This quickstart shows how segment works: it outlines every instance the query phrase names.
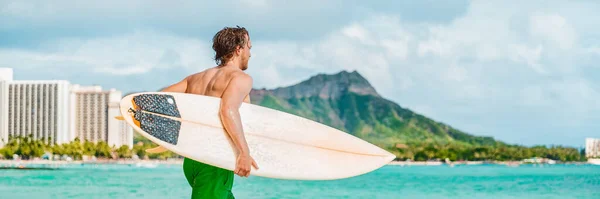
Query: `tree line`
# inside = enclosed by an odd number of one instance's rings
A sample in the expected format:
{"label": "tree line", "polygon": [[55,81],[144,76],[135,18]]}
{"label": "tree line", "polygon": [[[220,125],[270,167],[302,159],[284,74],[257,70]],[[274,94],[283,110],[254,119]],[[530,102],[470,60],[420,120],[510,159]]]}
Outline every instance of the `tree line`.
{"label": "tree line", "polygon": [[527,147],[515,145],[469,145],[454,143],[423,143],[418,143],[402,144],[388,150],[396,155],[398,160],[407,160],[422,161],[438,159],[443,160],[447,158],[451,161],[519,161],[525,159],[537,157],[538,158],[547,158],[552,160],[565,162],[582,161],[586,161],[585,155],[585,151],[570,147],[558,146],[539,146]]}
{"label": "tree line", "polygon": [[[25,136],[10,136],[7,143],[0,150],[0,158],[7,159],[12,159],[15,154],[24,160],[32,159],[37,157],[40,158],[45,154],[49,153],[49,154],[62,156],[66,155],[74,160],[82,160],[82,156],[93,156],[99,159],[109,159],[132,158],[134,154],[143,159],[162,159],[179,157],[178,155],[172,152],[168,151],[162,153],[146,154],[145,150],[149,148],[156,147],[157,145],[151,142],[138,142],[130,149],[128,145],[116,146],[110,146],[104,141],[100,141],[95,143],[87,140],[82,140],[76,138],[70,142],[61,144],[46,144],[45,139],[44,138],[34,139],[33,135]],[[48,139],[48,143],[52,143],[51,139]]]}
{"label": "tree line", "polygon": [[[415,161],[440,160],[448,159],[451,161],[518,161],[534,157],[550,159],[563,162],[580,161],[586,161],[584,150],[580,150],[571,147],[555,146],[548,147],[542,146],[527,147],[512,145],[484,145],[480,146],[455,143],[412,142],[414,143],[401,144],[387,149],[397,156],[396,160],[405,160],[409,159]],[[146,154],[145,150],[151,148],[159,146],[146,139],[137,139],[131,150],[127,145],[119,146],[109,146],[105,141],[100,141],[95,143],[77,138],[68,143],[47,145],[44,141],[44,138],[34,139],[32,135],[27,136],[11,136],[3,148],[0,148],[0,158],[8,159],[12,159],[14,154],[25,160],[41,157],[47,153],[61,156],[66,155],[76,160],[81,160],[84,155],[98,158],[109,159],[132,158],[134,154],[143,159],[155,159],[182,158],[182,157],[170,151],[152,154]]]}

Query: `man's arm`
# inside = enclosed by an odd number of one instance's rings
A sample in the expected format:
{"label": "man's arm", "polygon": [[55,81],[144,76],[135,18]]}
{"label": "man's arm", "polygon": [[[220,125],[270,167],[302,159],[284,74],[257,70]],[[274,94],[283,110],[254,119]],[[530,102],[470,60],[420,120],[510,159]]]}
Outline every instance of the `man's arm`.
{"label": "man's arm", "polygon": [[186,78],[161,90],[161,92],[179,92],[184,93],[187,89],[187,81],[188,77],[186,77]]}
{"label": "man's arm", "polygon": [[219,115],[226,131],[230,136],[235,146],[238,150],[238,159],[235,171],[235,173],[241,176],[248,176],[251,170],[250,166],[252,165],[258,169],[258,167],[250,155],[249,149],[243,131],[239,109],[241,105],[245,100],[246,96],[249,94],[252,87],[252,78],[245,74],[241,74],[232,78],[222,96],[220,107]]}

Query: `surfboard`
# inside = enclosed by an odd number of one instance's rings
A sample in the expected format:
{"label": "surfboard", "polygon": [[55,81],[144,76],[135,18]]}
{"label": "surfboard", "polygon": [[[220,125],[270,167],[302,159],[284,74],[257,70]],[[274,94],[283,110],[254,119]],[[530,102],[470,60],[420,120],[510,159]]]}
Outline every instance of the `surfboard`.
{"label": "surfboard", "polygon": [[[259,169],[252,168],[251,175],[279,179],[304,180],[333,180],[353,177],[373,171],[392,161],[396,156],[387,151],[350,134],[311,120],[281,111],[244,102],[239,109],[244,133],[251,155],[258,164]],[[193,94],[165,92],[142,92],[128,95],[121,99],[120,108],[122,119],[138,133],[155,143],[179,155],[204,163],[232,171],[235,169],[237,152],[219,117],[220,98]]]}

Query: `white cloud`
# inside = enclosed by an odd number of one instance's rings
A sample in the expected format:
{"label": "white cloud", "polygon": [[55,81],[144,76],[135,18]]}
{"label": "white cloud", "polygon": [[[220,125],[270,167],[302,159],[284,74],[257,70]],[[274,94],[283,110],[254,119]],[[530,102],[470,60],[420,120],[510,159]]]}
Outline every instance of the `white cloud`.
{"label": "white cloud", "polygon": [[464,81],[467,77],[467,75],[468,71],[463,67],[457,66],[451,66],[447,68],[445,77],[452,81],[459,81],[457,82]]}
{"label": "white cloud", "polygon": [[269,4],[268,0],[240,0],[240,2],[253,8],[265,8],[270,5]]}
{"label": "white cloud", "polygon": [[600,55],[600,47],[591,47],[584,50],[587,51],[589,53],[597,54]]}
{"label": "white cloud", "polygon": [[521,90],[521,96],[518,102],[527,107],[529,111],[535,110],[539,110],[543,112],[551,112],[550,117],[560,122],[553,123],[554,126],[565,126],[576,127],[582,123],[593,122],[590,120],[597,116],[600,109],[600,103],[596,100],[600,98],[600,92],[594,89],[590,81],[582,78],[566,78],[561,80],[549,81],[529,85]]}
{"label": "white cloud", "polygon": [[[539,7],[539,2],[506,3],[502,1],[472,1],[466,13],[446,23],[413,21],[394,15],[373,14],[368,17],[339,24],[314,20],[322,17],[324,21],[340,13],[312,14],[306,11],[321,11],[336,6],[338,2],[327,1],[322,8],[316,2],[302,7],[293,2],[282,8],[277,1],[240,1],[256,7],[233,17],[250,21],[264,34],[269,27],[274,32],[290,27],[300,34],[320,33],[318,37],[305,37],[297,40],[290,37],[271,38],[254,36],[249,72],[255,77],[255,87],[273,88],[297,83],[316,73],[334,73],[340,70],[356,70],[367,78],[383,96],[420,112],[466,131],[493,135],[510,142],[518,142],[523,134],[543,128],[548,124],[566,125],[571,128],[595,121],[600,110],[600,82],[587,74],[584,68],[597,65],[594,61],[599,54],[600,40],[594,40],[592,22],[585,20],[600,18],[586,2],[568,3],[551,1],[543,4],[550,6]],[[197,39],[169,33],[139,29],[126,34],[88,39],[68,38],[42,44],[41,49],[31,50],[0,48],[0,60],[6,65],[20,65],[33,68],[66,65],[74,67],[89,66],[94,72],[120,75],[148,73],[164,67],[205,68],[214,65],[209,39]],[[162,13],[160,7],[172,7],[177,5],[143,4],[134,1],[122,4],[126,8],[109,10],[87,8],[74,13],[90,11],[99,14],[113,12],[119,15],[141,17],[138,9],[127,15],[127,6],[140,6],[148,9],[152,19],[201,27],[206,17],[200,13],[223,5],[204,6],[195,11],[191,8],[181,8],[179,13]],[[16,3],[1,10],[2,16],[24,14],[32,7],[26,3]],[[48,21],[70,18],[52,15],[53,6],[47,5],[40,18],[51,16],[59,17]],[[311,28],[328,31],[322,34]],[[236,5],[240,12],[245,4]],[[526,125],[524,121],[534,121]]]}
{"label": "white cloud", "polygon": [[443,46],[439,40],[430,40],[419,43],[418,54],[420,56],[428,55],[426,54],[430,53],[436,56],[446,56],[450,53],[447,46]]}
{"label": "white cloud", "polygon": [[359,41],[361,43],[367,45],[374,45],[374,41],[372,41],[371,36],[367,30],[362,26],[358,24],[353,24],[351,25],[346,27],[342,29],[341,34],[351,39],[355,39]]}
{"label": "white cloud", "polygon": [[51,38],[64,33],[54,33],[66,29],[70,35],[86,37],[90,35],[101,36],[121,34],[138,29],[153,29],[168,30],[179,35],[190,36],[190,35],[206,37],[222,27],[239,25],[248,28],[257,35],[266,35],[270,38],[311,38],[338,28],[340,24],[348,22],[350,12],[354,17],[363,16],[363,12],[354,12],[354,4],[343,3],[339,0],[320,1],[316,0],[290,1],[247,0],[207,1],[181,0],[176,3],[161,1],[143,1],[139,0],[119,1],[115,0],[95,1],[88,1],[76,3],[67,0],[39,1],[0,0],[0,37],[2,32],[13,33],[29,33],[33,35],[21,35],[25,37],[41,37],[36,33],[43,31],[53,33],[42,36]]}
{"label": "white cloud", "polygon": [[[357,70],[367,77],[384,95],[408,107],[415,107],[416,112],[425,112],[457,126],[463,126],[483,133],[491,131],[502,139],[512,136],[515,143],[519,132],[508,132],[511,125],[518,125],[523,120],[535,120],[535,116],[544,115],[536,120],[541,123],[562,124],[572,128],[597,119],[599,93],[595,85],[599,82],[581,77],[582,67],[578,65],[581,51],[596,53],[596,48],[586,48],[589,44],[579,44],[578,28],[570,21],[579,20],[567,17],[569,13],[562,13],[558,10],[535,11],[535,5],[525,5],[517,10],[502,4],[485,1],[474,1],[467,13],[448,24],[426,24],[407,22],[393,16],[374,17],[352,23],[315,42],[321,46],[317,54],[328,59],[311,58],[309,62],[323,65],[319,71],[328,71],[340,69]],[[484,129],[484,124],[493,125],[499,119],[507,124],[494,130]],[[527,130],[535,131],[535,124],[520,131]],[[399,51],[388,46],[400,46]],[[388,52],[400,52],[398,57]],[[389,41],[399,39],[398,45]],[[470,121],[462,118],[471,118],[478,121]],[[470,122],[481,122],[471,126]],[[311,43],[302,45],[315,46]]]}
{"label": "white cloud", "polygon": [[144,64],[140,65],[134,65],[123,68],[108,67],[92,68],[93,72],[104,73],[115,75],[130,75],[141,74],[145,73],[149,71],[149,69],[148,65],[142,65]]}
{"label": "white cloud", "polygon": [[208,67],[211,62],[211,53],[208,48],[208,44],[199,40],[188,38],[175,37],[151,31],[139,31],[117,37],[95,38],[86,40],[66,38],[41,44],[42,48],[37,50],[30,50],[0,49],[0,56],[4,65],[15,67],[35,67],[44,68],[63,67],[88,68],[93,72],[121,75],[143,74],[158,68],[178,67],[189,68]]}
{"label": "white cloud", "polygon": [[[314,41],[301,43],[288,41],[271,42],[267,41],[253,41],[254,46],[251,61],[252,67],[260,68],[273,68],[276,72],[288,68],[303,68],[313,71],[312,75],[318,72],[333,73],[343,70],[353,71],[357,70],[368,79],[384,94],[390,95],[395,92],[394,65],[407,58],[410,52],[408,45],[411,35],[401,29],[397,29],[397,24],[394,18],[377,16],[372,19],[351,24]],[[280,72],[275,76],[273,72],[265,73],[264,69],[256,69],[257,72],[251,71],[260,79],[264,78],[268,80],[268,84],[259,85],[272,88],[282,85],[290,85],[306,79],[306,76],[297,76],[289,78],[282,78],[282,76],[293,76],[284,74],[289,72]],[[405,88],[412,85],[411,80],[404,80],[401,87]],[[400,34],[387,34],[392,32]]]}
{"label": "white cloud", "polygon": [[514,53],[511,58],[512,61],[524,63],[531,67],[534,71],[540,74],[546,74],[547,72],[539,62],[543,48],[540,44],[534,48],[530,47],[528,47],[522,44],[517,44],[519,45],[514,45],[512,48],[514,49]]}
{"label": "white cloud", "polygon": [[530,17],[531,29],[531,35],[534,37],[541,37],[551,42],[556,45],[562,50],[569,50],[574,46],[577,39],[576,31],[563,16],[556,14],[540,14],[536,13]]}

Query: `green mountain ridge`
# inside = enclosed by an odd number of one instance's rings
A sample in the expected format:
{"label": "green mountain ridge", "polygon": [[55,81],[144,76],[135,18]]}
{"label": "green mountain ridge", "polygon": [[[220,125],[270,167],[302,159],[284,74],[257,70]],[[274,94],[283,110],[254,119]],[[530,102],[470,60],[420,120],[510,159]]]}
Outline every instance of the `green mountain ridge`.
{"label": "green mountain ridge", "polygon": [[[395,154],[398,160],[411,160],[422,161],[440,159],[447,159],[451,161],[470,160],[521,160],[533,157],[540,157],[563,161],[585,161],[584,152],[572,147],[554,146],[550,147],[542,146],[526,147],[514,144],[509,144],[496,140],[491,137],[472,135],[402,107],[396,103],[380,96],[367,80],[357,72],[342,71],[335,74],[319,74],[297,84],[291,86],[272,89],[253,89],[250,94],[251,103],[307,118],[346,132],[364,140],[379,146]],[[145,142],[145,146],[153,146],[150,141],[135,133],[134,142]],[[173,154],[166,152],[160,157],[173,157]]]}
{"label": "green mountain ridge", "polygon": [[453,144],[477,146],[488,145],[507,145],[504,143],[496,140],[491,137],[475,136],[461,131],[443,123],[435,121],[420,114],[416,113],[380,96],[364,77],[357,72],[342,71],[333,75],[321,74],[312,77],[307,80],[292,86],[268,90],[264,89],[255,89],[251,91],[251,103],[307,118],[349,133],[360,138],[384,148],[392,148],[401,144],[421,143],[426,142],[441,144]]}

